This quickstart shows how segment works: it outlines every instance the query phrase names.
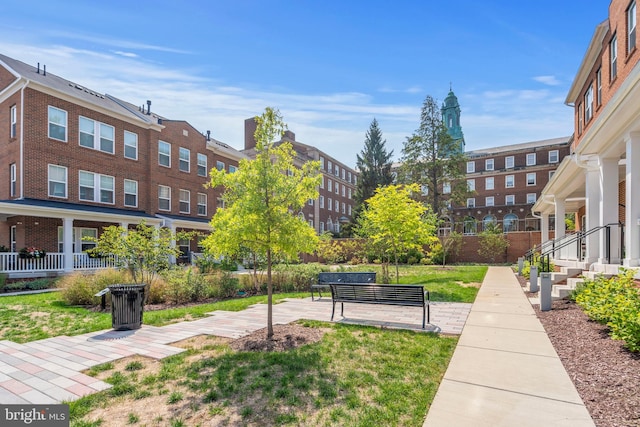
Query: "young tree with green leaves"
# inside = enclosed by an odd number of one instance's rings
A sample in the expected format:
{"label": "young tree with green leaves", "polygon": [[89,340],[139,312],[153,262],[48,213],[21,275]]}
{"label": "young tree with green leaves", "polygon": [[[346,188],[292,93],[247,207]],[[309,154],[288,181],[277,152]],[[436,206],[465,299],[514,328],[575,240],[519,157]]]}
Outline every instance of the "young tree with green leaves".
{"label": "young tree with green leaves", "polygon": [[[427,96],[421,109],[420,126],[405,142],[402,152],[401,182],[408,183],[416,183],[420,185],[425,202],[431,207],[432,212],[440,215],[446,206],[446,201],[450,200],[457,204],[461,204],[467,197],[469,193],[466,185],[464,168],[466,161],[465,154],[459,150],[458,145],[448,133],[442,118],[441,110],[437,103],[431,96]],[[444,195],[443,187],[445,183],[451,194]]]}
{"label": "young tree with green leaves", "polygon": [[170,257],[178,257],[181,253],[174,243],[178,240],[193,238],[194,233],[188,232],[173,233],[170,229],[149,226],[142,222],[133,230],[124,228],[120,226],[112,226],[106,227],[98,238],[84,237],[83,240],[95,242],[96,246],[86,252],[97,255],[107,254],[114,255],[117,265],[122,268],[127,268],[131,274],[134,284],[145,284],[151,286],[157,276],[158,272],[169,267]]}
{"label": "young tree with green leaves", "polygon": [[398,261],[401,256],[407,254],[412,250],[422,251],[424,245],[430,244],[436,241],[435,233],[437,220],[435,215],[430,212],[430,208],[412,198],[413,194],[418,194],[420,188],[416,183],[404,186],[394,185],[378,188],[375,192],[374,196],[367,200],[367,204],[362,213],[359,224],[358,233],[361,237],[367,238],[373,249],[380,254],[383,262],[383,280],[388,283],[390,276],[387,268],[393,259],[396,269],[396,281],[399,282],[399,274]]}
{"label": "young tree with green leaves", "polygon": [[247,248],[260,257],[266,258],[268,306],[267,327],[267,338],[271,339],[273,335],[272,314],[272,264],[276,259],[295,258],[302,252],[311,253],[316,249],[318,238],[313,228],[298,215],[309,199],[317,199],[320,182],[319,162],[307,162],[300,169],[294,165],[294,151],[290,143],[280,141],[286,126],[278,110],[268,107],[262,115],[255,118],[257,125],[255,133],[256,145],[256,157],[252,160],[241,160],[237,171],[233,173],[215,169],[210,172],[212,187],[222,186],[224,190],[222,197],[226,207],[217,209],[211,221],[213,232],[203,240],[204,249],[217,256],[232,256],[240,253]]}
{"label": "young tree with green leaves", "polygon": [[366,201],[374,195],[375,191],[378,187],[385,186],[392,184],[394,180],[393,176],[391,172],[393,150],[388,153],[385,146],[386,142],[383,138],[382,133],[375,118],[374,118],[366,134],[363,150],[357,156],[357,168],[360,174],[355,191],[354,200],[355,205],[351,221],[352,226],[356,224]]}
{"label": "young tree with green leaves", "polygon": [[478,234],[479,244],[478,254],[486,258],[492,263],[494,263],[498,257],[502,259],[504,258],[506,251],[509,246],[509,242],[506,237],[501,228],[496,222],[490,222],[485,225],[484,230]]}

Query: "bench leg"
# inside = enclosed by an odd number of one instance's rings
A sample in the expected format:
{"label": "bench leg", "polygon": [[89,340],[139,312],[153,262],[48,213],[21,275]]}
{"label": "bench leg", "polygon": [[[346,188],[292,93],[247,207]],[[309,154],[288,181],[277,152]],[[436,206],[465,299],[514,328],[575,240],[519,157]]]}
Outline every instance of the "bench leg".
{"label": "bench leg", "polygon": [[425,329],[425,315],[426,305],[423,305],[423,316],[422,329]]}
{"label": "bench leg", "polygon": [[335,301],[333,301],[332,308],[331,322],[332,321],[333,321],[335,309],[335,303],[336,305]]}
{"label": "bench leg", "polygon": [[343,312],[344,307],[344,303],[341,302],[341,316],[344,317]]}

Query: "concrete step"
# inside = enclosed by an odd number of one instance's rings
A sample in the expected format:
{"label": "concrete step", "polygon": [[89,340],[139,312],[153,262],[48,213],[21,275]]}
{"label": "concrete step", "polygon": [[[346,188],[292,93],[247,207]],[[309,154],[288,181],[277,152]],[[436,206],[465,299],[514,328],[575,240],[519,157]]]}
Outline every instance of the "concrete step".
{"label": "concrete step", "polygon": [[552,288],[552,298],[557,299],[563,299],[569,296],[575,288],[571,287],[568,285],[554,285]]}
{"label": "concrete step", "polygon": [[614,274],[602,272],[603,271],[585,271],[584,273],[583,271],[583,276],[588,279],[592,280],[599,276],[601,276],[605,278],[609,278],[614,276]]}
{"label": "concrete step", "polygon": [[562,282],[566,282],[568,276],[566,273],[560,272],[552,272],[551,274],[551,278],[552,284],[558,284]]}
{"label": "concrete step", "polygon": [[575,277],[582,274],[583,273],[583,269],[582,268],[572,267],[561,267],[561,272],[568,275],[566,276],[569,277]]}
{"label": "concrete step", "polygon": [[568,278],[567,281],[567,286],[568,286],[575,289],[576,286],[580,283],[584,282],[585,279],[582,277],[574,277],[572,278]]}

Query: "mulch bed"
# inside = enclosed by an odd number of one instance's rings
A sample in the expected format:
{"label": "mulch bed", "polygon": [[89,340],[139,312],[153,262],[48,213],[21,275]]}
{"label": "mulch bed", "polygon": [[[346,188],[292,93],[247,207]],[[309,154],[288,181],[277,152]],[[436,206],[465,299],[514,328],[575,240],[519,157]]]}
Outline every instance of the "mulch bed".
{"label": "mulch bed", "polygon": [[[607,327],[592,321],[587,317],[578,305],[567,300],[559,300],[553,302],[551,311],[541,312],[538,305],[533,306],[535,311],[563,364],[594,421],[598,427],[640,426],[640,354],[630,352],[624,348],[622,341],[609,339]],[[522,277],[518,277],[521,285],[525,286],[526,280]]]}

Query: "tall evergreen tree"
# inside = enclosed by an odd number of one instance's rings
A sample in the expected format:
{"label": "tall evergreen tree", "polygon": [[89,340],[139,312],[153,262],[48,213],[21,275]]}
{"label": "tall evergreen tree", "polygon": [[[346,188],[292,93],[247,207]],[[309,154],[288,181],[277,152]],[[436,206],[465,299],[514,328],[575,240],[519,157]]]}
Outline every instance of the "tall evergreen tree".
{"label": "tall evergreen tree", "polygon": [[[384,140],[376,119],[374,118],[366,134],[363,150],[357,156],[357,167],[360,173],[356,188],[354,197],[355,207],[352,217],[351,226],[357,223],[359,217],[364,207],[365,201],[372,197],[378,187],[383,187],[392,184],[394,179],[391,171],[393,150],[387,153]],[[348,232],[353,227],[347,227]]]}
{"label": "tall evergreen tree", "polygon": [[447,199],[459,205],[469,194],[466,184],[464,169],[466,158],[465,154],[461,152],[459,146],[448,133],[442,118],[442,113],[437,103],[431,96],[427,96],[421,109],[420,126],[405,142],[402,152],[402,164],[400,180],[403,182],[420,184],[425,202],[429,205],[434,213],[441,215],[446,206]]}

